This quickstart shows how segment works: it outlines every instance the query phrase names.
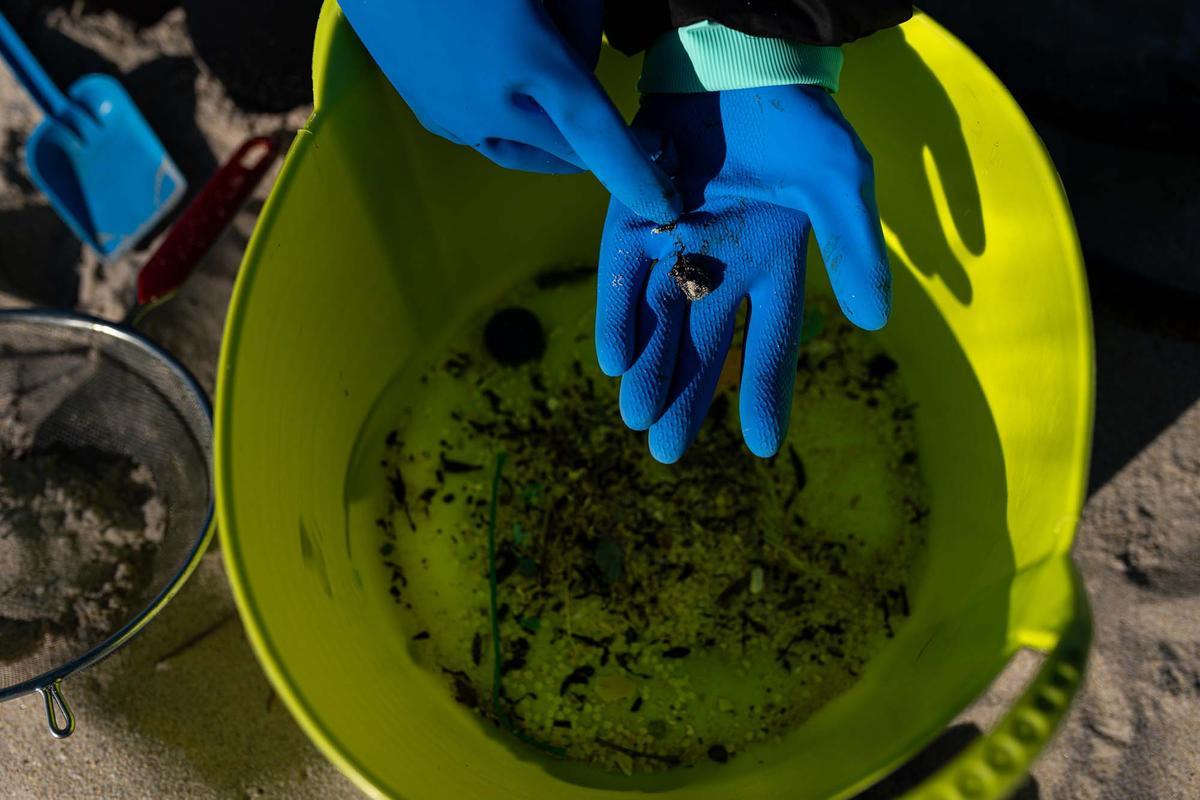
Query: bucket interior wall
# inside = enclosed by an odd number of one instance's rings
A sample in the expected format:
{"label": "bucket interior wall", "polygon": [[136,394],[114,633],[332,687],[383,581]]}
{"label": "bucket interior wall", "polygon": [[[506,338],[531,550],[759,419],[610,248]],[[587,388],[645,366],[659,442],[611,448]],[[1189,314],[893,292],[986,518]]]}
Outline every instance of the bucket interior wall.
{"label": "bucket interior wall", "polygon": [[[732,762],[631,780],[553,761],[482,723],[456,703],[440,680],[413,664],[395,621],[373,527],[379,496],[370,448],[387,431],[362,429],[378,400],[404,365],[425,355],[479,305],[522,277],[547,266],[594,263],[607,197],[589,176],[549,177],[508,172],[425,132],[379,74],[336,11],[327,6],[318,36],[317,113],[297,140],[249,251],[236,294],[222,364],[218,443],[222,526],[232,579],[261,659],[291,709],[332,758],[380,793],[409,797],[589,797],[641,788],[695,797],[828,797],[865,784],[931,739],[999,670],[1019,645],[1047,642],[1072,604],[1061,577],[1083,492],[1091,403],[1090,327],[1077,245],[1058,179],[1029,125],[993,75],[926,16],[848,47],[840,103],[875,157],[880,202],[895,273],[895,316],[879,337],[897,362],[916,411],[920,463],[931,506],[928,548],[910,590],[914,614],[856,684],[777,745],[765,745]],[[627,112],[633,112],[637,63],[606,51],[600,74]],[[815,247],[809,260],[810,292],[828,291]]]}

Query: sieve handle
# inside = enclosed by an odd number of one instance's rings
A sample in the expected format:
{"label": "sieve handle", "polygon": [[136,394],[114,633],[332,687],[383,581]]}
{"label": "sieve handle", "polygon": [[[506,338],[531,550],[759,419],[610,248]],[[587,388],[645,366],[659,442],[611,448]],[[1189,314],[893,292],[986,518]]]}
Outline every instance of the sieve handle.
{"label": "sieve handle", "polygon": [[56,738],[62,739],[71,735],[75,729],[75,718],[62,692],[62,679],[57,679],[50,684],[36,689],[44,700],[47,716],[47,721],[50,732]]}
{"label": "sieve handle", "polygon": [[1082,684],[1092,633],[1091,617],[1085,590],[1075,568],[1071,567],[1074,589],[1075,611],[1063,629],[1058,642],[1048,654],[1037,675],[1016,703],[993,729],[975,741],[948,764],[917,787],[903,796],[902,800],[1000,800],[1008,797],[1022,785],[1032,764],[1048,743],[1064,719],[1072,701]]}
{"label": "sieve handle", "polygon": [[279,138],[272,136],[260,136],[246,140],[202,188],[172,227],[161,244],[143,267],[137,278],[137,303],[142,306],[167,298],[181,286],[201,259],[213,245],[268,170],[279,150]]}

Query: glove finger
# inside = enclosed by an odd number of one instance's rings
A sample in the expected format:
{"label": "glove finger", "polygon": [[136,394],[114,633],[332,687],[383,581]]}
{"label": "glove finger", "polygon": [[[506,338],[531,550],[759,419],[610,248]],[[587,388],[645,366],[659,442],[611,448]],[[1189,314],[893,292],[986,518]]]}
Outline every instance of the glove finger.
{"label": "glove finger", "polygon": [[877,330],[886,323],[891,307],[891,274],[878,211],[875,200],[873,176],[865,175],[851,181],[850,185],[840,188],[832,187],[812,199],[808,211],[834,293],[844,314],[854,324],[866,330]]}
{"label": "glove finger", "polygon": [[739,401],[739,410],[743,436],[750,450],[759,457],[770,457],[779,450],[789,425],[800,338],[804,296],[803,241],[795,268],[776,271],[751,289],[749,315]]}
{"label": "glove finger", "polygon": [[[750,196],[806,214],[811,220],[835,295],[846,317],[860,327],[871,330],[882,328],[891,310],[891,276],[875,195],[875,178],[871,155],[831,97],[817,87],[800,87],[820,112],[810,118],[805,144],[809,169],[800,175],[791,167],[781,174],[769,174],[759,182],[761,190],[749,189]],[[784,128],[776,132],[784,136]]]}
{"label": "glove finger", "polygon": [[602,371],[612,377],[620,376],[629,369],[635,359],[636,329],[639,303],[644,293],[649,272],[657,259],[644,248],[644,225],[614,199],[610,204],[605,223],[600,251],[598,277],[595,338],[598,362]]}
{"label": "glove finger", "polygon": [[550,174],[573,174],[581,172],[580,168],[544,150],[523,143],[505,139],[489,138],[480,143],[475,149],[500,166],[509,169],[530,172]]}
{"label": "glove finger", "polygon": [[620,390],[620,410],[626,425],[635,430],[645,430],[658,420],[664,407],[675,368],[681,330],[684,322],[686,301],[682,293],[669,274],[670,264],[665,260],[659,260],[651,267],[649,277],[637,309],[637,351],[633,364],[622,376]]}
{"label": "glove finger", "polygon": [[609,192],[635,214],[661,224],[672,222],[680,216],[682,209],[680,196],[669,177],[653,163],[596,79],[575,60],[563,57],[552,71],[553,79],[540,78],[531,94],[545,110],[572,148]]}
{"label": "glove finger", "polygon": [[661,463],[670,464],[678,461],[699,432],[712,400],[733,337],[738,298],[731,293],[728,297],[713,296],[688,305],[686,331],[680,342],[677,366],[673,377],[665,411],[649,430],[649,446],[652,456]]}

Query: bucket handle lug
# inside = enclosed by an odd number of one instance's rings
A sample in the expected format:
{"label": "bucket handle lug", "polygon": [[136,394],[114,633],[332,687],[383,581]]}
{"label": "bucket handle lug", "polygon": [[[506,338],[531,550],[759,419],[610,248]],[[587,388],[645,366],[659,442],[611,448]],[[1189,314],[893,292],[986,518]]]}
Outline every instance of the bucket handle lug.
{"label": "bucket handle lug", "polygon": [[993,729],[978,739],[948,764],[920,785],[903,796],[902,800],[998,800],[1009,797],[1026,778],[1029,768],[1048,743],[1063,721],[1075,695],[1082,686],[1092,634],[1092,622],[1085,589],[1076,569],[1072,565],[1071,575],[1074,586],[1075,612],[1062,629],[1058,641],[1050,651],[1037,675],[1018,700]]}

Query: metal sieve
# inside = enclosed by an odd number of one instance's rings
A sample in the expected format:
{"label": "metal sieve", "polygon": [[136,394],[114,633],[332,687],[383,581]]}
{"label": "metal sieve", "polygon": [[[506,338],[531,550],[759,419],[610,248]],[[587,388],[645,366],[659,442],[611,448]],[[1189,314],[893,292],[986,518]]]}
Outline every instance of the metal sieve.
{"label": "metal sieve", "polygon": [[[147,468],[153,477],[154,493],[165,512],[165,529],[148,557],[136,567],[142,570],[111,624],[68,636],[47,635],[14,657],[5,655],[5,627],[0,624],[0,702],[36,690],[44,697],[50,732],[60,738],[72,734],[76,722],[62,691],[62,680],[110,654],[137,633],[174,594],[197,564],[213,533],[212,410],[201,386],[177,360],[131,327],[66,312],[36,309],[0,311],[0,398],[10,430],[0,430],[0,443],[28,456],[62,451],[111,454]],[[247,141],[200,192],[138,275],[139,304],[126,318],[130,324],[141,319],[148,307],[171,296],[214,242],[273,161],[279,144],[275,138],[260,137]],[[0,588],[0,620],[21,620],[24,610]],[[64,574],[51,562],[62,550],[30,563],[50,576]],[[48,594],[63,588],[47,585]]]}

